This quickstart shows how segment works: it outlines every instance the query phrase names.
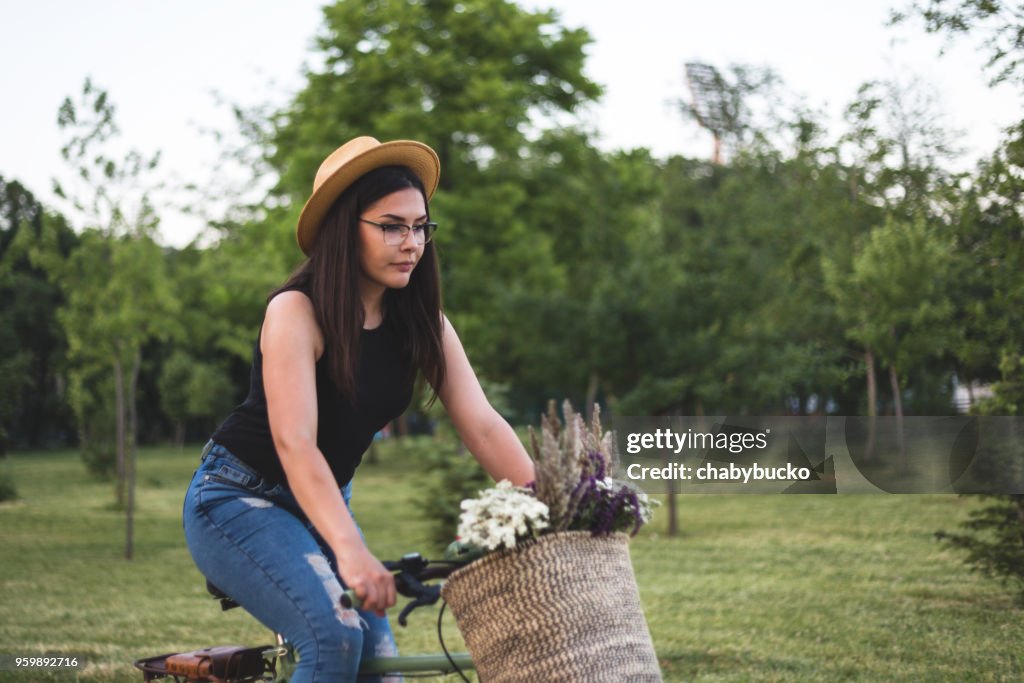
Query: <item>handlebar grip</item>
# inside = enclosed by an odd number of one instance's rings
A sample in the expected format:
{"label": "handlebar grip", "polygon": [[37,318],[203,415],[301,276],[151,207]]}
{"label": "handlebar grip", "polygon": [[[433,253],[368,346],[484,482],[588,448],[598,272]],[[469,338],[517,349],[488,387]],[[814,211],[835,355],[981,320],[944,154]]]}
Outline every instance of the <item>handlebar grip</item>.
{"label": "handlebar grip", "polygon": [[352,589],[347,589],[342,594],[340,598],[340,603],[343,608],[348,609],[358,609],[362,608],[363,601],[355,593]]}

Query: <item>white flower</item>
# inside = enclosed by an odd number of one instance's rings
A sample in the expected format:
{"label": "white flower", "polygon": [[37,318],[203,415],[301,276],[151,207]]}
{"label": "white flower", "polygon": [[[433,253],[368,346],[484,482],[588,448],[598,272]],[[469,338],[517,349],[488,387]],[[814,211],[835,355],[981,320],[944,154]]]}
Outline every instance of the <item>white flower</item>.
{"label": "white flower", "polygon": [[514,547],[518,540],[535,536],[548,526],[548,507],[534,497],[529,490],[515,487],[507,480],[503,480],[494,487],[480,492],[479,498],[462,501],[458,534],[460,541],[489,550]]}
{"label": "white flower", "polygon": [[644,492],[637,490],[636,494],[639,505],[639,510],[641,523],[647,524],[653,517],[653,509],[662,503],[658,500],[652,499]]}

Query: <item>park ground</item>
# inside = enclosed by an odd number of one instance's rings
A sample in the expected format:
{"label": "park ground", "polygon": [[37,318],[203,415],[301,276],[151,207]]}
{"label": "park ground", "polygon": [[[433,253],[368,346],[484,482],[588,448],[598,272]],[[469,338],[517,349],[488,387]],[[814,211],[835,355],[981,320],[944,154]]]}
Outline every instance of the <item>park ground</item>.
{"label": "park ground", "polygon": [[[680,534],[668,537],[666,506],[630,546],[645,612],[666,681],[1016,681],[1024,679],[1024,613],[1000,584],[968,571],[957,551],[934,540],[937,529],[954,530],[979,501],[954,495],[732,496],[689,495],[678,498]],[[185,548],[180,521],[181,500],[201,448],[148,448],[140,451],[135,558],[123,560],[124,515],[113,504],[112,484],[90,478],[75,451],[19,453],[0,464],[14,476],[20,498],[0,505],[0,654],[63,653],[77,655],[86,664],[75,672],[0,672],[0,681],[142,681],[131,663],[138,658],[217,644],[266,644],[271,634],[240,610],[224,613],[210,600]],[[378,461],[360,468],[353,506],[374,553],[392,558],[413,549],[435,557],[439,550],[429,542],[429,525],[412,502],[427,473],[403,456],[400,439],[381,447]],[[408,629],[396,628],[400,647],[406,653],[437,651],[434,611],[415,613]],[[462,646],[453,624],[445,627],[449,645]]]}

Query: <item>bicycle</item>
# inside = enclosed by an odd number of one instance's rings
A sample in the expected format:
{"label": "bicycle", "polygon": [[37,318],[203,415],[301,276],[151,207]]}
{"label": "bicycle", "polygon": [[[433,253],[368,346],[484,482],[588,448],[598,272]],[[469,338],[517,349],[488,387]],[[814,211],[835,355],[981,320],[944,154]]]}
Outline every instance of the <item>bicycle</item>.
{"label": "bicycle", "polygon": [[[280,634],[275,634],[276,644],[251,648],[224,646],[187,653],[173,653],[137,660],[133,665],[142,671],[145,682],[171,677],[176,683],[283,683],[289,679],[296,662],[294,650]],[[454,547],[446,553],[446,560],[429,561],[418,553],[410,553],[395,561],[384,561],[385,568],[394,573],[397,592],[410,599],[399,614],[398,623],[405,628],[409,616],[416,608],[436,604],[440,597],[440,584],[426,582],[442,580],[474,558],[463,549]],[[468,653],[448,653],[440,630],[445,607],[443,603],[437,621],[438,637],[443,653],[435,654],[364,658],[360,663],[359,676],[380,675],[403,675],[408,678],[459,674],[464,681],[469,681],[464,672],[476,670]],[[207,591],[220,602],[223,611],[240,606],[207,580]],[[341,597],[341,606],[347,609],[361,607],[360,602],[352,590],[346,590]]]}

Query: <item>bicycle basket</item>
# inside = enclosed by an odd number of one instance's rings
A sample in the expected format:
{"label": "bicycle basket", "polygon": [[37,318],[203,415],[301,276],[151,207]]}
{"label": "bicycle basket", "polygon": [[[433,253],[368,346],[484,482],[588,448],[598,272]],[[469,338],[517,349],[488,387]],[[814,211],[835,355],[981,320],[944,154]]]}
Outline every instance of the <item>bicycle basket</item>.
{"label": "bicycle basket", "polygon": [[442,592],[453,612],[482,680],[492,683],[529,683],[577,681],[618,683],[661,681],[661,673],[642,610],[629,554],[627,535],[619,533],[608,537],[594,537],[588,532],[560,532],[541,536],[538,540],[516,549],[494,552],[451,574]]}

